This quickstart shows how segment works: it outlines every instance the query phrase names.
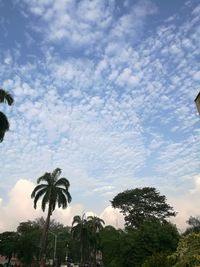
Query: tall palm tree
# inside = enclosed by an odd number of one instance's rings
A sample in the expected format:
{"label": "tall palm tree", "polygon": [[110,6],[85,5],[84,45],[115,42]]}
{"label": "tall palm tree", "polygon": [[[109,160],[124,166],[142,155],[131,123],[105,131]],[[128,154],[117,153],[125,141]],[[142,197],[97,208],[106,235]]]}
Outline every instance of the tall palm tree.
{"label": "tall palm tree", "polygon": [[[0,142],[2,142],[4,138],[5,132],[9,130],[9,122],[6,116],[3,112],[0,112]],[[0,103],[7,103],[9,106],[13,104],[14,103],[14,99],[13,98],[9,93],[2,89],[0,89]]]}
{"label": "tall palm tree", "polygon": [[[59,177],[61,174],[61,170],[60,168],[56,168],[52,173],[46,173],[42,176],[38,178],[37,183],[38,184],[33,191],[30,197],[34,199],[34,207],[36,210],[37,206],[38,199],[42,199],[41,203],[41,207],[44,213],[46,206],[48,206],[47,218],[46,219],[44,227],[40,245],[41,249],[40,254],[40,260],[45,257],[47,242],[47,233],[49,229],[50,217],[55,209],[57,204],[59,206],[57,207],[67,208],[69,202],[70,204],[71,200],[71,196],[68,190],[70,185],[69,181],[65,178],[63,177],[59,179]],[[41,184],[40,185],[41,182],[45,182]]]}
{"label": "tall palm tree", "polygon": [[78,216],[74,216],[72,224],[72,228],[71,230],[73,239],[77,240],[79,242],[80,246],[81,265],[86,263],[85,262],[88,260],[89,256],[89,231],[87,219],[84,213],[82,216],[76,215]]}

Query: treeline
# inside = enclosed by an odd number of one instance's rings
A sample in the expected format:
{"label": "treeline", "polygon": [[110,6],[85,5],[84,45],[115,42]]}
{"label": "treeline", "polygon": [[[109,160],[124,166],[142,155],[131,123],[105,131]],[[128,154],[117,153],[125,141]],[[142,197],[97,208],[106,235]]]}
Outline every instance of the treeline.
{"label": "treeline", "polygon": [[[184,267],[199,266],[200,260],[200,218],[191,217],[188,221],[189,226],[184,233],[180,235],[175,225],[168,222],[161,222],[157,219],[146,220],[137,228],[133,228],[117,229],[110,225],[104,226],[104,222],[100,218],[93,216],[88,217],[84,216],[74,216],[72,227],[66,226],[53,220],[51,221],[47,237],[46,259],[53,259],[55,253],[57,267],[68,259],[68,262],[82,262],[90,264],[90,266],[98,266],[98,262],[106,267],[173,267]],[[42,217],[32,221],[21,222],[15,232],[4,232],[0,234],[0,254],[5,255],[8,259],[8,265],[12,256],[15,254],[25,267],[33,266],[37,266],[40,252],[40,241],[45,221]],[[55,237],[56,239],[56,248],[55,245]]]}
{"label": "treeline", "polygon": [[[42,240],[44,240],[44,229],[45,231],[45,255],[46,265],[50,264],[49,259],[54,259],[54,266],[59,266],[64,262],[79,262],[81,266],[130,267],[188,267],[199,266],[200,262],[200,219],[197,217],[190,217],[188,221],[188,227],[184,233],[180,234],[176,226],[168,221],[168,217],[177,215],[171,206],[166,203],[166,197],[161,195],[155,188],[147,187],[123,191],[115,196],[111,202],[112,206],[120,209],[124,216],[125,222],[125,229],[117,229],[109,225],[105,226],[103,220],[95,216],[78,215],[74,217],[70,227],[49,219],[39,218],[33,221],[21,222],[15,232],[4,232],[0,234],[0,254],[5,255],[8,259],[8,267],[12,256],[17,254],[17,258],[22,262],[24,266],[43,266],[41,262],[41,250],[44,252]],[[60,169],[56,169],[53,173],[47,173],[38,179],[38,182],[45,181],[51,181],[50,177],[54,180],[55,184],[60,185],[64,183],[68,190],[69,185],[64,178],[57,179],[61,173]],[[48,193],[48,187],[40,186],[37,185],[33,192],[32,196],[38,200],[37,194],[42,190]],[[36,206],[37,201],[33,200]],[[67,199],[71,199],[69,194]]]}

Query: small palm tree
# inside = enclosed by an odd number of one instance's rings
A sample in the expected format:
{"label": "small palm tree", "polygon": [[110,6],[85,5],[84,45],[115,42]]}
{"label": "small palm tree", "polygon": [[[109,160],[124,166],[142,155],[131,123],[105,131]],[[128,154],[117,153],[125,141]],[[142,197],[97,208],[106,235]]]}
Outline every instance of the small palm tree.
{"label": "small palm tree", "polygon": [[96,259],[97,247],[99,243],[99,231],[103,229],[103,227],[104,221],[96,216],[92,216],[86,217],[84,213],[81,218],[81,216],[74,216],[72,224],[72,237],[79,242],[80,246],[81,264],[82,265],[89,261],[92,262],[93,260],[94,267],[96,263]]}
{"label": "small palm tree", "polygon": [[[9,130],[9,122],[6,116],[3,112],[0,112],[0,142],[2,142],[4,138],[5,132]],[[9,93],[2,89],[0,89],[0,103],[7,103],[9,106],[13,104],[14,103],[14,99],[13,98]]]}
{"label": "small palm tree", "polygon": [[78,215],[76,216],[74,216],[72,224],[72,231],[71,229],[73,239],[77,240],[79,242],[80,246],[81,265],[86,264],[84,263],[88,260],[89,254],[89,231],[87,219],[84,213],[82,216],[82,217]]}
{"label": "small palm tree", "polygon": [[105,224],[104,220],[96,216],[90,216],[86,219],[88,219],[88,223],[90,230],[91,236],[90,234],[91,250],[91,256],[94,266],[96,266],[96,258],[100,242],[99,232],[103,229],[103,225]]}
{"label": "small palm tree", "polygon": [[[34,199],[34,207],[36,210],[37,206],[38,199],[42,199],[41,206],[43,211],[45,211],[46,206],[48,206],[47,218],[46,219],[44,227],[40,245],[41,249],[40,254],[40,260],[45,257],[47,242],[47,233],[49,229],[50,217],[55,209],[57,204],[59,206],[57,207],[67,208],[69,202],[70,204],[71,200],[71,196],[68,190],[70,185],[69,181],[65,178],[64,177],[59,179],[58,179],[61,174],[61,170],[60,168],[56,168],[52,173],[46,173],[37,180],[37,184],[38,184],[33,191],[30,197]],[[45,182],[41,184],[40,185],[41,182]]]}

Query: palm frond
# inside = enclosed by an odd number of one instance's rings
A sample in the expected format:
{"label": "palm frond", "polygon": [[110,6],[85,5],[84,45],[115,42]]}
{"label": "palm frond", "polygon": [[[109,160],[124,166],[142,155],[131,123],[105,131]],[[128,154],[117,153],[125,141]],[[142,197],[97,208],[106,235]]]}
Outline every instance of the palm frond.
{"label": "palm frond", "polygon": [[72,199],[72,198],[68,190],[61,188],[62,193],[64,194],[67,199],[67,202],[70,203]]}
{"label": "palm frond", "polygon": [[[49,196],[50,194],[48,189],[46,189],[44,195],[43,199],[42,200],[41,206],[43,213],[45,210],[47,204],[48,206],[48,204],[50,200]],[[52,213],[52,210],[51,211]]]}
{"label": "palm frond", "polygon": [[90,220],[94,222],[96,224],[105,224],[104,220],[96,216],[88,216],[88,220]]}
{"label": "palm frond", "polygon": [[48,203],[49,205],[50,213],[51,213],[55,210],[57,203],[59,208],[60,207],[66,208],[69,202],[70,204],[72,197],[71,196],[68,190],[68,189],[70,185],[69,181],[65,178],[60,178],[62,179],[57,180],[61,173],[61,169],[57,168],[51,173],[47,172],[42,176],[37,179],[38,184],[33,191],[31,195],[32,198],[36,198],[34,200],[34,207],[36,207],[37,201],[41,196],[42,200],[41,207],[44,212],[47,205]]}
{"label": "palm frond", "polygon": [[9,93],[6,91],[2,89],[0,89],[0,103],[6,103],[6,101],[8,105],[12,105],[14,102],[14,100],[10,93]]}
{"label": "palm frond", "polygon": [[9,122],[5,114],[1,112],[0,113],[0,142],[2,142],[4,138],[5,132],[9,130]]}
{"label": "palm frond", "polygon": [[73,219],[72,226],[75,224],[79,224],[81,221],[81,217],[78,215],[74,216]]}
{"label": "palm frond", "polygon": [[47,184],[51,184],[50,183],[51,174],[47,172],[45,174],[37,179],[37,182],[38,184],[43,181],[47,183]]}
{"label": "palm frond", "polygon": [[46,190],[46,188],[44,188],[42,189],[35,194],[34,199],[34,207],[36,210],[37,206],[37,203],[40,198],[45,194]]}
{"label": "palm frond", "polygon": [[56,181],[55,186],[62,186],[66,188],[67,190],[69,188],[70,184],[68,180],[65,178],[64,177],[60,178],[60,179]]}
{"label": "palm frond", "polygon": [[45,191],[45,193],[42,199],[42,205],[41,203],[42,211],[45,211],[46,205],[48,205],[49,202],[52,202],[51,197],[51,190],[48,186]]}
{"label": "palm frond", "polygon": [[54,186],[52,187],[51,188],[51,194],[50,198],[51,206],[51,211],[54,211],[57,203],[58,201],[58,194],[59,188],[57,188]]}
{"label": "palm frond", "polygon": [[40,191],[42,189],[47,187],[47,185],[41,184],[42,185],[37,185],[32,192],[31,197],[32,198],[34,198],[36,193],[38,192],[36,191]]}
{"label": "palm frond", "polygon": [[61,173],[62,172],[60,168],[57,168],[52,172],[51,176],[55,182],[56,180],[57,182],[57,180]]}
{"label": "palm frond", "polygon": [[66,198],[65,194],[62,194],[64,193],[60,190],[59,189],[57,196],[58,194],[58,205],[59,209],[61,206],[64,210],[66,208],[68,203]]}
{"label": "palm frond", "polygon": [[73,239],[77,239],[78,240],[79,239],[81,234],[81,230],[82,226],[79,224],[76,225],[71,228],[72,237]]}

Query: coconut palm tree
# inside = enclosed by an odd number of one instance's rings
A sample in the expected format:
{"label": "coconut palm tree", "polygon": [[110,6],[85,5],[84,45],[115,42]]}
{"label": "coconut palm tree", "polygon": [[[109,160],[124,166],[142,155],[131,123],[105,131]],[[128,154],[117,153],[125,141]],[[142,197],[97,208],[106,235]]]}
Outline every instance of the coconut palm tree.
{"label": "coconut palm tree", "polygon": [[41,240],[40,249],[41,247],[40,256],[40,260],[45,257],[47,242],[47,234],[49,229],[50,217],[55,209],[57,204],[59,206],[57,207],[67,208],[69,202],[70,204],[71,200],[71,196],[68,190],[70,185],[69,181],[65,178],[63,177],[59,179],[59,177],[61,174],[61,170],[60,168],[56,168],[52,173],[46,173],[42,176],[38,178],[37,183],[38,184],[33,191],[30,197],[34,199],[34,207],[36,210],[37,206],[38,199],[42,199],[41,203],[41,207],[44,213],[46,206],[48,206],[47,217],[45,223]]}
{"label": "coconut palm tree", "polygon": [[[3,112],[0,112],[0,142],[2,142],[4,138],[5,132],[9,130],[9,122],[6,116]],[[7,103],[9,106],[13,104],[14,103],[14,99],[13,98],[9,93],[2,89],[0,89],[0,103]]]}

